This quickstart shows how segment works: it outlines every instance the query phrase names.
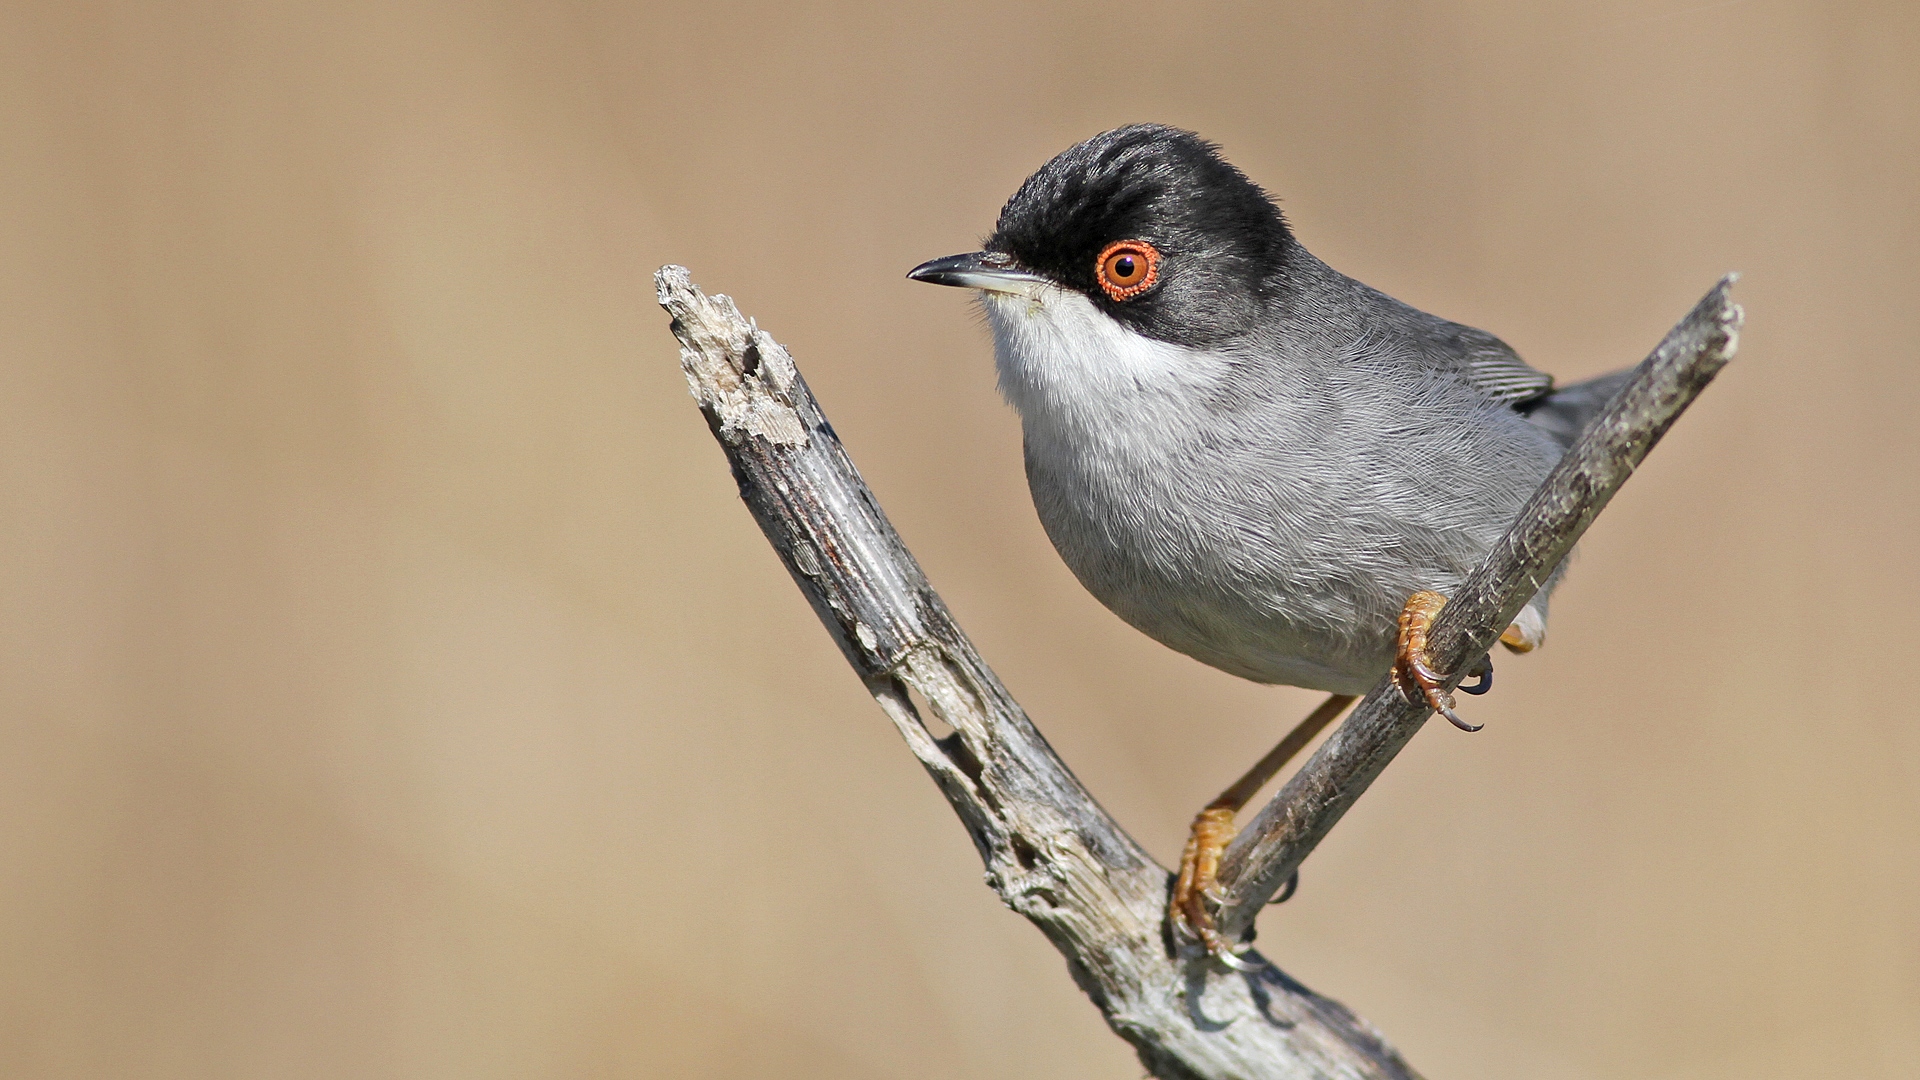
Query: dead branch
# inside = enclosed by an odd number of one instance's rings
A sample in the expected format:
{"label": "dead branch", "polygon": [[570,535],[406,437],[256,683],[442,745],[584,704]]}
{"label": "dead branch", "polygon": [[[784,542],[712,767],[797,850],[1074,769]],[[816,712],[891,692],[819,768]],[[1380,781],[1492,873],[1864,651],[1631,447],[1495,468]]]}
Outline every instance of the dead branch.
{"label": "dead branch", "polygon": [[[1164,919],[1171,877],[1086,792],[976,653],[865,486],[783,347],[743,317],[727,297],[703,295],[680,266],[656,273],[659,301],[672,317],[690,387],[731,465],[744,501],[829,632],[967,827],[986,866],[986,881],[1009,907],[1036,924],[1065,957],[1073,977],[1154,1075],[1167,1080],[1249,1078],[1416,1078],[1416,1074],[1367,1022],[1268,965],[1252,973],[1229,973],[1176,959]],[[1543,580],[1625,476],[1731,351],[1739,312],[1725,301],[1724,281],[1650,359],[1602,422],[1621,433],[1590,453],[1577,446],[1479,574],[1472,578],[1434,626],[1434,656],[1454,669],[1486,649],[1532,590],[1516,582]],[[1358,712],[1312,761],[1306,786],[1296,777],[1229,854],[1229,926],[1245,930],[1253,913],[1426,717],[1408,719],[1376,690]],[[953,734],[935,739],[913,705],[909,690],[917,690]],[[1710,353],[1720,359],[1704,369],[1693,358]]]}

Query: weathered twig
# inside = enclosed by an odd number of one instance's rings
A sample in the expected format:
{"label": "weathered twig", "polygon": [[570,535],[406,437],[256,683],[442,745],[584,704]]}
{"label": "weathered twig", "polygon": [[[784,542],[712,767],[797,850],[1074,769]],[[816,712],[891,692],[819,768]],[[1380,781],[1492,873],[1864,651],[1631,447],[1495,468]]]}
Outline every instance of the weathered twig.
{"label": "weathered twig", "polygon": [[[671,314],[689,384],[733,468],[743,499],[829,631],[966,825],[987,867],[987,882],[1008,905],[1034,922],[1065,956],[1074,978],[1154,1075],[1164,1078],[1415,1078],[1415,1074],[1367,1023],[1269,966],[1224,976],[1174,958],[1163,917],[1171,878],[1087,794],[975,652],[879,509],[783,348],[743,318],[727,297],[701,295],[683,268],[669,266],[655,275],[660,302]],[[1368,736],[1351,720],[1335,736],[1353,748],[1317,756],[1320,794],[1294,803],[1321,808],[1301,821],[1321,823],[1305,844],[1274,830],[1279,858],[1296,864],[1425,717],[1423,713],[1382,738]],[[1520,527],[1494,557],[1512,574],[1538,581],[1565,553],[1557,529],[1576,535],[1618,485],[1601,459],[1586,472],[1602,495],[1550,503],[1540,529]],[[1472,578],[1435,625],[1434,656],[1453,671],[1493,642],[1507,594],[1496,567]],[[1243,929],[1277,864],[1256,824],[1233,852],[1237,902],[1225,914]],[[1682,327],[1694,325],[1711,304],[1718,338],[1669,340],[1650,365],[1673,349],[1729,354],[1738,312],[1725,304],[1723,283]],[[1683,402],[1635,440],[1628,438],[1620,469],[1629,472]],[[953,734],[936,739],[921,721],[908,690],[918,690]],[[1623,423],[1644,411],[1629,407],[1610,423]]]}
{"label": "weathered twig", "polygon": [[[1473,660],[1487,652],[1668,428],[1732,357],[1743,314],[1728,296],[1733,274],[1718,283],[1641,364],[1615,398],[1602,409],[1530,499],[1512,526],[1439,614],[1428,639],[1438,670],[1456,672],[1447,687],[1456,685]],[[1433,713],[1424,701],[1412,703],[1385,678],[1233,841],[1221,863],[1218,893],[1227,899],[1218,915],[1221,930],[1231,939],[1247,932],[1259,910]]]}

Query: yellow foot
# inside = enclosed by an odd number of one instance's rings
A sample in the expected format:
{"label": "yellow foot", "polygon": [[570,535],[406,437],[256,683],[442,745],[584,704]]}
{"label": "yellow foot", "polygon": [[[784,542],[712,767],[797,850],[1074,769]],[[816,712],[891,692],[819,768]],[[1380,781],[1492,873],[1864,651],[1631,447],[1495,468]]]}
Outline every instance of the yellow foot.
{"label": "yellow foot", "polygon": [[1392,672],[1396,684],[1410,702],[1425,702],[1461,730],[1470,732],[1480,730],[1481,725],[1469,725],[1456,714],[1452,695],[1444,689],[1445,676],[1433,670],[1428,650],[1428,635],[1432,622],[1447,601],[1440,593],[1422,590],[1409,598],[1399,618],[1399,633],[1396,660]]}
{"label": "yellow foot", "polygon": [[1218,904],[1222,899],[1215,891],[1220,860],[1235,833],[1234,810],[1210,806],[1195,817],[1182,857],[1180,870],[1169,906],[1169,917],[1177,935],[1200,943],[1212,957],[1237,970],[1254,970],[1257,966],[1239,958],[1249,946],[1230,943],[1219,932],[1210,904]]}

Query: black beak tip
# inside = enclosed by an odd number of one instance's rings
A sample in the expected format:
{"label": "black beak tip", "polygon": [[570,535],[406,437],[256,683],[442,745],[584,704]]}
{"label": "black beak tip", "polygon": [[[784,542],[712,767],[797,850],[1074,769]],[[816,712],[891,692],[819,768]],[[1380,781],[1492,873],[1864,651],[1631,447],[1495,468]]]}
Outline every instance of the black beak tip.
{"label": "black beak tip", "polygon": [[920,264],[909,271],[906,276],[909,280],[920,281],[930,281],[938,284],[937,279],[940,274],[939,264],[948,261],[943,259],[936,259]]}
{"label": "black beak tip", "polygon": [[943,257],[927,261],[910,270],[907,277],[912,280],[941,285],[964,286],[966,275],[986,269],[985,253],[976,252]]}

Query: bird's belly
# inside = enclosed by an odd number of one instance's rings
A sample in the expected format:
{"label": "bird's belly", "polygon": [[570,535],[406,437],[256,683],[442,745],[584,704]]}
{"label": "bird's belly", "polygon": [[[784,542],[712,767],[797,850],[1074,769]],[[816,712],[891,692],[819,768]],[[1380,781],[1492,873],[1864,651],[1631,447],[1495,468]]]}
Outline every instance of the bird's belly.
{"label": "bird's belly", "polygon": [[1330,605],[1321,597],[1282,596],[1267,588],[1241,599],[1198,595],[1175,584],[1170,588],[1135,580],[1098,584],[1083,575],[1089,589],[1113,611],[1141,631],[1172,648],[1219,669],[1257,682],[1283,684],[1342,693],[1365,693],[1388,669],[1393,659],[1394,621],[1383,602],[1335,627],[1321,616]]}
{"label": "bird's belly", "polygon": [[1191,491],[1148,486],[1142,478],[1116,485],[1033,467],[1028,470],[1038,515],[1063,560],[1095,597],[1133,626],[1166,645],[1210,665],[1251,680],[1348,693],[1365,693],[1391,665],[1398,609],[1412,589],[1448,583],[1455,576],[1435,568],[1395,563],[1391,552],[1358,550],[1365,538],[1338,532],[1337,513],[1307,525],[1327,528],[1298,535],[1213,504]]}
{"label": "bird's belly", "polygon": [[1247,626],[1248,636],[1235,641],[1223,641],[1219,638],[1197,639],[1178,633],[1156,634],[1144,624],[1134,624],[1168,646],[1222,670],[1256,682],[1295,686],[1335,693],[1362,694],[1368,691],[1388,669],[1392,659],[1391,638],[1381,638],[1381,649],[1338,648],[1310,633],[1289,634],[1268,624]]}

